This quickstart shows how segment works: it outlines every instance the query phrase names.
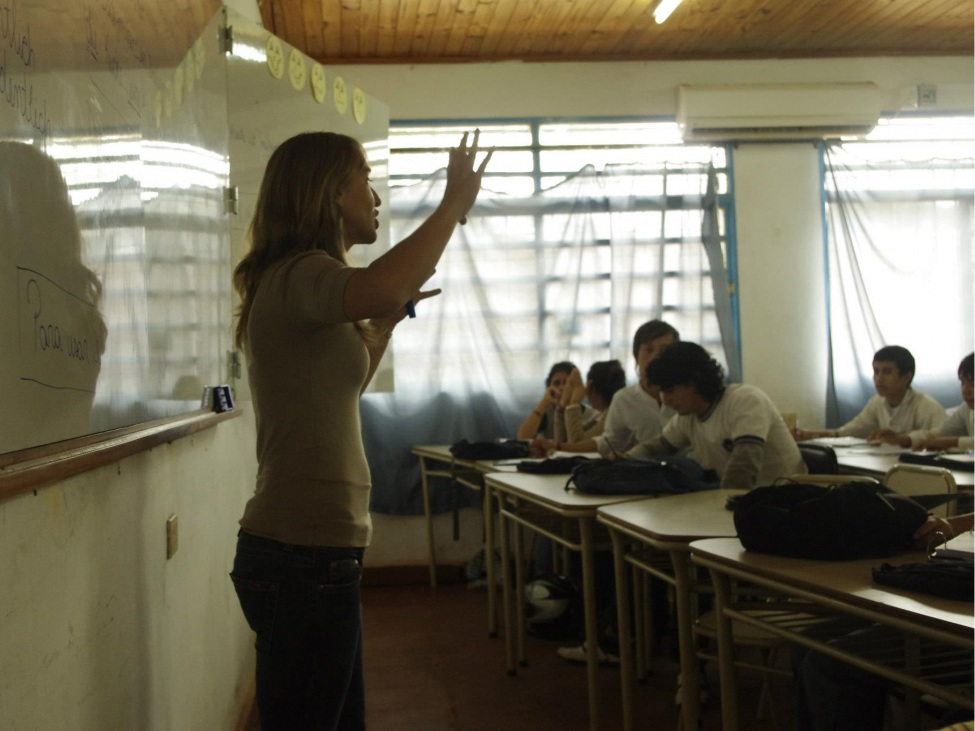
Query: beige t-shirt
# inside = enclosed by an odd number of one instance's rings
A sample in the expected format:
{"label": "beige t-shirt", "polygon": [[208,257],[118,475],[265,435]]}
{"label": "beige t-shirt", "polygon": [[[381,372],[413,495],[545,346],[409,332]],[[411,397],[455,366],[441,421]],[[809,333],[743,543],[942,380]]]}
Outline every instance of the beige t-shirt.
{"label": "beige t-shirt", "polygon": [[369,353],[357,330],[344,314],[344,286],[354,270],[321,251],[303,253],[271,267],[263,276],[252,305],[247,328],[246,349],[248,373],[256,418],[258,471],[255,494],[247,503],[240,525],[250,533],[292,544],[315,546],[365,547],[371,539],[371,520],[368,509],[371,480],[361,436],[359,397],[369,366]]}

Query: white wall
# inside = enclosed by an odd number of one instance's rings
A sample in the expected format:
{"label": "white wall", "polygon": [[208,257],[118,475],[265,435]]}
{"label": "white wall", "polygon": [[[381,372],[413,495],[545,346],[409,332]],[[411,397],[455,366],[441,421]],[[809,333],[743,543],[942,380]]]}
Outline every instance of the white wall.
{"label": "white wall", "polygon": [[[4,731],[70,729],[78,731],[210,731],[233,728],[252,673],[252,635],[244,622],[229,577],[235,545],[236,522],[253,487],[253,418],[248,413],[204,431],[57,484],[0,503],[0,649],[0,726]],[[172,559],[166,559],[166,519],[174,513],[178,517],[179,547]]]}

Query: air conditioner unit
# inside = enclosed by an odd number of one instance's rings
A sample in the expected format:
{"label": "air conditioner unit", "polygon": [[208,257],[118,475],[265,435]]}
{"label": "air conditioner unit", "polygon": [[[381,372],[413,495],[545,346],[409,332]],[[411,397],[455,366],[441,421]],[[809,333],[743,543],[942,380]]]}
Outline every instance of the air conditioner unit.
{"label": "air conditioner unit", "polygon": [[803,140],[865,135],[875,127],[881,112],[880,90],[873,83],[838,83],[834,84],[779,85],[724,85],[680,86],[678,90],[678,121],[684,140]]}

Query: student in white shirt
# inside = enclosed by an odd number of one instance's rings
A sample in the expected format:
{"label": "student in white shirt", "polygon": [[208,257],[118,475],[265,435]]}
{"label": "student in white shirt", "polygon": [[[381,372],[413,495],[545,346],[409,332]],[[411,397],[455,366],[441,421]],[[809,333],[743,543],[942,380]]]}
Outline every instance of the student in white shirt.
{"label": "student in white shirt", "polygon": [[718,472],[722,488],[751,489],[759,485],[768,485],[780,478],[807,472],[800,453],[781,416],[769,397],[756,387],[743,384],[725,385],[722,366],[697,343],[679,342],[666,348],[648,365],[646,380],[659,388],[664,403],[678,414],[665,425],[661,435],[628,451],[626,457],[642,457],[673,454],[685,447],[691,448],[689,455],[704,467]]}
{"label": "student in white shirt", "polygon": [[638,384],[616,391],[605,417],[603,433],[593,438],[557,445],[553,439],[536,439],[532,441],[532,452],[538,456],[545,456],[558,447],[558,451],[569,452],[597,452],[604,457],[622,453],[636,444],[659,434],[665,421],[672,413],[663,408],[655,389],[645,383],[646,366],[664,347],[680,339],[676,329],[661,320],[651,320],[640,326],[634,334],[632,348],[639,380]]}
{"label": "student in white shirt", "polygon": [[793,434],[798,441],[820,437],[850,436],[895,442],[899,436],[910,437],[911,443],[922,440],[928,432],[939,430],[946,418],[945,408],[932,397],[915,390],[910,386],[915,374],[915,358],[905,347],[893,345],[883,347],[875,353],[873,361],[874,384],[877,394],[869,400],[861,412],[853,419],[837,429],[815,430],[794,429]]}
{"label": "student in white shirt", "polygon": [[901,440],[897,442],[903,446],[911,446],[915,449],[943,450],[956,448],[964,450],[972,450],[975,445],[973,422],[973,406],[975,406],[975,383],[973,377],[975,369],[975,353],[970,353],[959,363],[958,374],[963,402],[953,410],[937,432],[929,432],[918,443],[906,444]]}

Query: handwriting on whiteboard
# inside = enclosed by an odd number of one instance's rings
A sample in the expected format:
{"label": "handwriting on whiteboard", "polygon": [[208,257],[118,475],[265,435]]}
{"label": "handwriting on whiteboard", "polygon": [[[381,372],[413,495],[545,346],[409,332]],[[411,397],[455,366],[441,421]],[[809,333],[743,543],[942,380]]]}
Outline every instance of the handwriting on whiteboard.
{"label": "handwriting on whiteboard", "polygon": [[105,344],[105,331],[103,321],[96,305],[84,297],[73,292],[37,270],[18,266],[18,320],[21,380],[31,381],[47,388],[94,392]]}

